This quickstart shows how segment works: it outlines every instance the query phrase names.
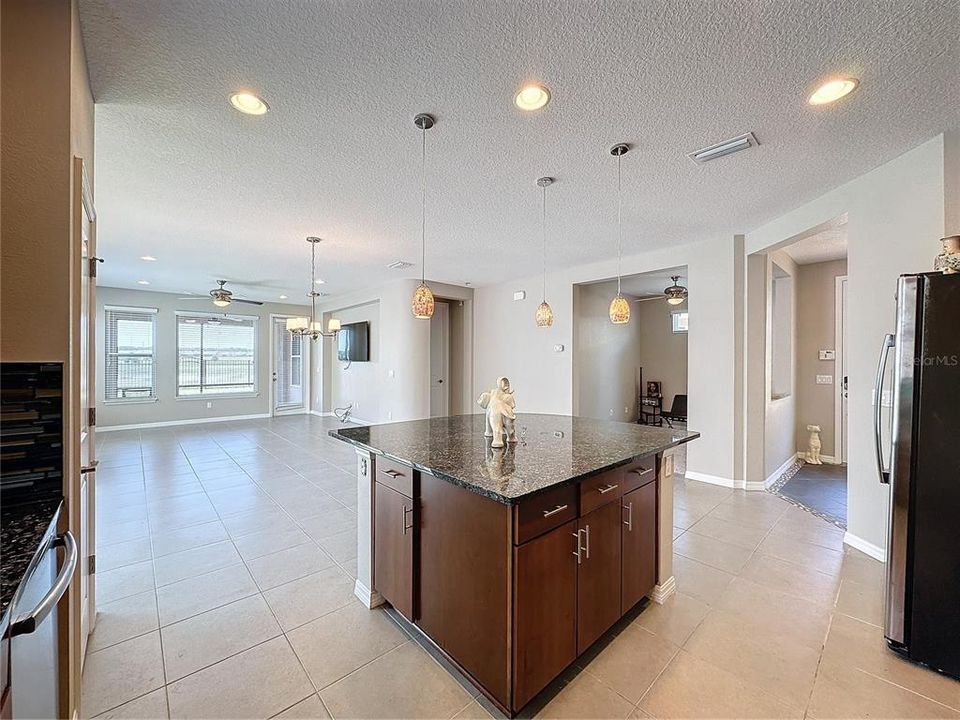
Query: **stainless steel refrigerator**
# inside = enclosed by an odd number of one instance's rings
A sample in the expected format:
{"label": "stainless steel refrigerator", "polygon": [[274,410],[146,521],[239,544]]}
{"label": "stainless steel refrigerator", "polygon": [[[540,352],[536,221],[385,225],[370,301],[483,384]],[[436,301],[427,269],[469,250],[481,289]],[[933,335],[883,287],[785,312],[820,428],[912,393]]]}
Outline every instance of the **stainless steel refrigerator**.
{"label": "stainless steel refrigerator", "polygon": [[[955,677],[960,677],[960,274],[929,273],[901,276],[898,281],[896,333],[885,338],[876,378],[874,428],[880,481],[890,484],[890,511],[887,542],[888,556],[885,601],[885,636],[891,648],[913,660]],[[882,430],[886,363],[893,351],[890,458],[887,470]]]}

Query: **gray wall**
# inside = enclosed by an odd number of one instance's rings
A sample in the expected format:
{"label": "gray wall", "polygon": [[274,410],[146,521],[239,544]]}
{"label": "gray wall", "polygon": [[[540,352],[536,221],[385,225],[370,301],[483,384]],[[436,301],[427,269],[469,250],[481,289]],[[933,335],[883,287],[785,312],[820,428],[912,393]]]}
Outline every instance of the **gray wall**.
{"label": "gray wall", "polygon": [[[835,349],[835,278],[847,274],[846,259],[799,266],[797,280],[797,346],[796,361],[797,377],[796,392],[797,396],[796,443],[798,450],[806,451],[810,434],[805,430],[808,424],[821,425],[822,455],[835,455],[835,432],[834,421],[836,384],[843,380],[837,376],[836,362],[819,360],[819,349]],[[828,374],[834,377],[834,385],[818,385],[815,378],[819,374]]]}
{"label": "gray wall", "polygon": [[657,380],[661,382],[664,410],[669,410],[675,394],[687,394],[687,374],[688,370],[687,333],[673,333],[672,328],[672,312],[680,310],[687,310],[686,302],[680,305],[669,305],[665,300],[657,299],[633,304],[634,317],[631,321],[637,323],[639,334],[639,365],[643,370],[643,381]]}
{"label": "gray wall", "polygon": [[[632,422],[637,416],[637,372],[640,366],[640,325],[634,317],[625,325],[615,325],[610,322],[608,312],[610,302],[617,292],[617,282],[606,282],[575,287],[574,311],[578,343],[575,349],[579,394],[579,415],[590,417]],[[535,333],[539,330],[531,320],[529,333]],[[637,305],[631,301],[631,313]]]}
{"label": "gray wall", "polygon": [[[795,437],[796,415],[795,375],[796,365],[792,356],[796,345],[795,336],[796,282],[789,282],[786,286],[787,293],[779,307],[779,316],[775,317],[772,311],[774,263],[794,281],[797,273],[796,265],[786,253],[779,251],[770,254],[767,259],[766,346],[766,392],[767,396],[764,444],[764,471],[767,480],[796,453]],[[775,330],[789,341],[783,343],[782,348],[788,355],[774,358],[773,347]],[[781,380],[778,396],[773,398],[774,362],[779,362],[778,370]]]}
{"label": "gray wall", "polygon": [[[97,338],[96,342],[98,427],[102,428],[111,426],[192,420],[230,416],[261,415],[271,413],[269,392],[270,374],[270,314],[301,315],[309,313],[309,307],[269,303],[260,306],[235,304],[229,309],[233,314],[259,316],[257,335],[257,364],[258,392],[256,397],[180,399],[176,398],[176,311],[214,312],[216,308],[210,302],[182,301],[174,294],[101,287],[97,289]],[[113,306],[157,308],[155,358],[157,382],[157,401],[104,402],[104,305]]]}

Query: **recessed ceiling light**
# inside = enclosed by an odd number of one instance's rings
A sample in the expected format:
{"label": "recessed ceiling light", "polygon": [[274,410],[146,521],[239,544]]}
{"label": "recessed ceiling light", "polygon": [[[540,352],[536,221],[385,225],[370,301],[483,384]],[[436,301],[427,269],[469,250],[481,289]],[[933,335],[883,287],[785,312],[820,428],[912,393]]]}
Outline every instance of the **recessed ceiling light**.
{"label": "recessed ceiling light", "polygon": [[283,300],[288,299],[288,296],[284,294],[279,295],[279,299]]}
{"label": "recessed ceiling light", "polygon": [[530,84],[525,86],[519,91],[515,97],[515,103],[520,110],[529,111],[533,111],[542,108],[549,102],[551,97],[548,89],[544,86],[537,84]]}
{"label": "recessed ceiling light", "polygon": [[834,78],[823,83],[813,92],[808,101],[811,106],[823,105],[831,103],[847,95],[857,88],[859,81],[854,78]]}
{"label": "recessed ceiling light", "polygon": [[137,281],[137,284],[142,285],[149,285],[150,283],[149,281],[141,279]]}
{"label": "recessed ceiling light", "polygon": [[325,280],[317,278],[319,279],[314,280],[315,284],[320,285],[325,284]]}
{"label": "recessed ceiling light", "polygon": [[156,257],[148,255],[144,255],[146,256],[142,256],[139,258],[143,261],[151,262],[155,262],[157,259]]}
{"label": "recessed ceiling light", "polygon": [[234,108],[246,114],[257,115],[264,115],[269,109],[267,103],[259,97],[249,92],[238,92],[230,95],[230,101]]}

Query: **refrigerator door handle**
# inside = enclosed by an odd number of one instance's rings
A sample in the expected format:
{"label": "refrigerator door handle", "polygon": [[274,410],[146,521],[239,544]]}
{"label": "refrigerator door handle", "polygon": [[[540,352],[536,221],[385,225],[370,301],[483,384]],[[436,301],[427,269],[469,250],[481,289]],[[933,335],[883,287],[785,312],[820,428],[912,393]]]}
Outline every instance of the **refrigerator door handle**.
{"label": "refrigerator door handle", "polygon": [[53,540],[48,547],[48,551],[61,546],[66,550],[63,565],[54,584],[32,611],[16,618],[10,625],[10,637],[32,633],[46,618],[55,607],[66,592],[72,580],[78,561],[78,549],[73,535],[68,531]]}
{"label": "refrigerator door handle", "polygon": [[886,334],[881,348],[874,390],[875,399],[874,416],[874,436],[877,468],[880,478],[880,483],[889,484],[890,480],[890,472],[884,467],[882,444],[882,430],[883,386],[889,350],[895,346],[894,334]]}

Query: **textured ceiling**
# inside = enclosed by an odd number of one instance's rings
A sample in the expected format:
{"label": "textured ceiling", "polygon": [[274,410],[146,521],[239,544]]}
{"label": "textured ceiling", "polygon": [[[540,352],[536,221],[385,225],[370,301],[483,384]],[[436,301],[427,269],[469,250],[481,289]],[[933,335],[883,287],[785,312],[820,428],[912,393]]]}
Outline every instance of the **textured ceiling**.
{"label": "textured ceiling", "polygon": [[[548,191],[550,265],[569,265],[615,255],[615,162],[607,149],[620,140],[635,146],[624,158],[624,253],[748,231],[960,123],[960,4],[954,0],[657,1],[539,0],[324,2],[301,0],[80,0],[81,16],[96,103],[96,189],[103,284],[132,287],[142,277],[156,290],[205,292],[217,277],[260,284],[232,286],[246,296],[274,300],[279,293],[302,298],[309,280],[307,234],[326,238],[319,251],[324,290],[334,293],[419,274],[419,134],[411,122],[415,112],[432,111],[438,122],[428,135],[427,277],[477,285],[540,272],[539,175],[559,178]],[[804,101],[815,81],[838,71],[862,78],[860,90],[832,107],[810,108]],[[699,167],[685,153],[747,131],[755,132],[761,146]],[[532,78],[549,85],[554,99],[543,111],[523,115],[511,102],[519,84]],[[240,115],[226,101],[240,87],[257,91],[272,107],[262,118]],[[417,263],[403,272],[384,267],[398,258]],[[137,260],[144,253],[159,257],[155,264]]]}
{"label": "textured ceiling", "polygon": [[847,234],[846,225],[842,224],[837,227],[824,229],[782,249],[799,265],[811,264],[847,258]]}

